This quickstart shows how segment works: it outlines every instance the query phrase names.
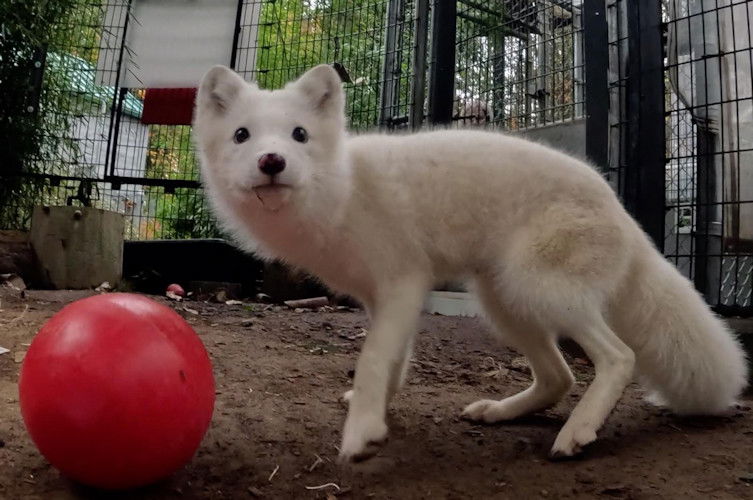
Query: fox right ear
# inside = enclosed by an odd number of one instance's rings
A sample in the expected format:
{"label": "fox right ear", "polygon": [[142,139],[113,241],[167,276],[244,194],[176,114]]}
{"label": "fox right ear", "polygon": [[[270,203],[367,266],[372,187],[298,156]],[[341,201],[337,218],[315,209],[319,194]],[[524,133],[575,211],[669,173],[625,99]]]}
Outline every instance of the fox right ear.
{"label": "fox right ear", "polygon": [[331,65],[321,64],[309,70],[296,80],[287,85],[299,90],[308,98],[313,108],[320,112],[342,114],[344,106],[344,95],[341,78],[337,72]]}
{"label": "fox right ear", "polygon": [[217,112],[222,113],[226,112],[233,103],[242,89],[248,85],[239,75],[229,68],[221,65],[213,66],[204,76],[199,87],[197,98],[197,107],[201,109],[212,109]]}

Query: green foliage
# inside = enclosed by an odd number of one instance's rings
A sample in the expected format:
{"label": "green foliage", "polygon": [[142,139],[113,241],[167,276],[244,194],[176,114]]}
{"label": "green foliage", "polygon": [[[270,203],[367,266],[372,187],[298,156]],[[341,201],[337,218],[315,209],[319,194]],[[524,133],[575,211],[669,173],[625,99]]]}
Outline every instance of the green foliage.
{"label": "green foliage", "polygon": [[259,86],[275,90],[313,66],[322,63],[341,63],[351,76],[351,82],[345,86],[347,97],[347,110],[352,128],[359,129],[373,127],[377,123],[379,112],[379,85],[384,46],[384,25],[386,2],[382,0],[325,0],[318,3],[304,0],[280,0],[264,3],[261,13],[258,41],[259,48],[256,65]]}
{"label": "green foliage", "polygon": [[[219,232],[213,222],[202,193],[194,189],[182,188],[176,189],[174,193],[166,193],[162,187],[147,188],[148,197],[154,200],[154,204],[149,209],[155,220],[146,222],[140,227],[138,236],[142,238],[198,238],[219,236]],[[191,130],[190,126],[164,126],[150,125],[146,175],[150,178],[198,180],[198,161],[192,145]]]}
{"label": "green foliage", "polygon": [[24,226],[30,212],[23,207],[23,201],[36,198],[44,186],[40,181],[17,176],[21,172],[36,172],[40,170],[39,161],[56,149],[58,145],[49,143],[48,137],[60,136],[59,131],[66,128],[66,120],[59,111],[47,105],[52,100],[59,80],[58,75],[51,74],[40,95],[40,68],[46,48],[55,42],[60,33],[57,21],[66,18],[79,0],[6,0],[0,4],[0,138],[0,221],[9,226]]}

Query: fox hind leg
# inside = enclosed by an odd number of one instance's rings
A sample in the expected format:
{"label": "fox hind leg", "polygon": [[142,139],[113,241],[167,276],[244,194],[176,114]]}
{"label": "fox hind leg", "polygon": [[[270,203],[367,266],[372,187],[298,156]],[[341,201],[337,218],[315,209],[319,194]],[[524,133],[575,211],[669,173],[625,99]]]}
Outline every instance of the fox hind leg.
{"label": "fox hind leg", "polygon": [[477,284],[477,294],[489,318],[500,335],[528,359],[534,378],[533,384],[522,392],[498,401],[485,399],[474,402],[464,409],[463,416],[470,420],[488,423],[511,420],[548,408],[559,402],[572,386],[574,378],[557,346],[554,335],[536,322],[510,313],[500,299],[492,282],[479,280]]}

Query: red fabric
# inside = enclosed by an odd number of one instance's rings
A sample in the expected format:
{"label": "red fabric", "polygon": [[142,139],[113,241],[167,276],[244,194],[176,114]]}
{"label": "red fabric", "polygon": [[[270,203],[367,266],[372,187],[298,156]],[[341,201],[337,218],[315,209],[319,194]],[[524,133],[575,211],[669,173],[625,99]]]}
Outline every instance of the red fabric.
{"label": "red fabric", "polygon": [[190,125],[192,121],[192,116],[197,89],[195,88],[154,88],[145,90],[143,111],[141,121],[144,124],[169,125]]}

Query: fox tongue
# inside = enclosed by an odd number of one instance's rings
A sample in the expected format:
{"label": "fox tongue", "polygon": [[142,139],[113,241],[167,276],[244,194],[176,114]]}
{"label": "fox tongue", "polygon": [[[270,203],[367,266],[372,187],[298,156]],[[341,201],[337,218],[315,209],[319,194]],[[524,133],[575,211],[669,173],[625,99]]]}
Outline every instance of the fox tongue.
{"label": "fox tongue", "polygon": [[257,186],[254,190],[257,197],[261,202],[265,209],[274,212],[280,210],[289,200],[292,191],[290,187],[278,185]]}

